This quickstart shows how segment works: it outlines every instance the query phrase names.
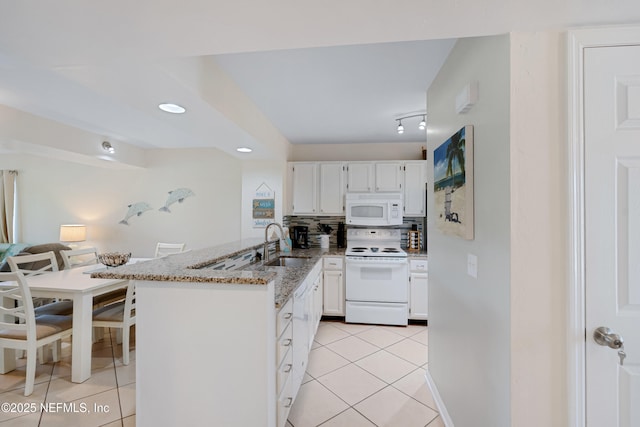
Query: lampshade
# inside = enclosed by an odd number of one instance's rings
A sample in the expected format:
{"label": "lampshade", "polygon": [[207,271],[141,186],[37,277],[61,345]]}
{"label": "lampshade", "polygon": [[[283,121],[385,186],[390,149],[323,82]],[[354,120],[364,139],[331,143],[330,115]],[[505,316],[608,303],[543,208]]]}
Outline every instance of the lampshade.
{"label": "lampshade", "polygon": [[86,225],[76,224],[69,224],[65,225],[60,225],[60,235],[59,240],[62,242],[80,242],[86,240]]}

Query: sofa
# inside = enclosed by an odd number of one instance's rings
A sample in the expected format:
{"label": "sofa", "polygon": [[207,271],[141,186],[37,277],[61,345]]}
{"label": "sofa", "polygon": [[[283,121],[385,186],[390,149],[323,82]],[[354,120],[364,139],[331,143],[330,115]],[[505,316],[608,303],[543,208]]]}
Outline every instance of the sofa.
{"label": "sofa", "polygon": [[[48,243],[36,245],[32,245],[20,243],[14,244],[0,244],[0,272],[7,272],[11,271],[7,259],[8,257],[43,253],[51,251],[55,253],[58,264],[58,269],[60,270],[64,269],[64,262],[60,253],[61,250],[70,250],[71,248],[65,245],[58,243]],[[29,266],[25,266],[23,267],[30,270],[40,268],[37,262]]]}

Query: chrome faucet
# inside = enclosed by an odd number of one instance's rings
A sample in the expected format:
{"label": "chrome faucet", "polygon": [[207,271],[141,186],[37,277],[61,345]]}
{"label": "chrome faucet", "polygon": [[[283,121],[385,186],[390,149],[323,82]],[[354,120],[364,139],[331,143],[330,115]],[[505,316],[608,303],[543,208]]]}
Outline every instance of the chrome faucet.
{"label": "chrome faucet", "polygon": [[291,246],[290,245],[286,239],[283,229],[281,225],[275,222],[267,225],[265,229],[265,238],[263,252],[263,262],[265,262],[269,261],[269,252],[268,247],[269,243],[268,232],[269,228],[274,225],[278,227],[280,230],[281,236],[284,241],[286,246],[291,250]]}

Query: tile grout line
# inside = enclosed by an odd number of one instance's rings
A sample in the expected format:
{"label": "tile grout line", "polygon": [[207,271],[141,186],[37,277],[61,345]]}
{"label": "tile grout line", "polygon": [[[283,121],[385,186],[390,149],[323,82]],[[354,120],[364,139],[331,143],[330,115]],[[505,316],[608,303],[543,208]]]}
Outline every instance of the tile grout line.
{"label": "tile grout line", "polygon": [[[44,399],[43,403],[46,403],[51,384],[53,377],[53,373],[55,369],[55,366],[60,362],[58,361],[59,362],[54,362],[49,376],[49,380],[47,383],[47,388],[45,392]],[[44,412],[41,408],[40,412],[40,416],[39,417],[37,426],[40,427],[44,413]],[[58,358],[61,358],[61,355],[59,353]]]}
{"label": "tile grout line", "polygon": [[[392,333],[402,338],[400,340],[382,347],[367,340],[357,335],[370,330],[374,327],[354,333],[349,332],[333,325],[337,329],[348,334],[348,336],[323,344],[313,340],[318,346],[314,350],[325,346],[329,351],[348,361],[348,364],[335,369],[316,377],[314,377],[307,372],[305,373],[312,379],[306,383],[315,381],[349,407],[324,421],[318,426],[320,426],[335,418],[350,409],[354,411],[377,427],[375,423],[355,408],[355,406],[385,389],[390,387],[415,402],[435,412],[436,416],[427,423],[425,427],[434,422],[440,415],[438,411],[425,404],[408,394],[397,388],[394,384],[418,370],[424,370],[423,365],[415,365],[415,363],[391,352],[385,349],[404,341],[410,339],[415,343],[425,346],[425,351],[429,345],[411,338],[424,331],[419,330],[409,336],[397,333],[387,329],[382,329]],[[349,365],[354,365],[383,382],[386,385],[381,389],[369,395],[352,405],[345,401],[332,390],[319,381],[319,379]],[[390,383],[370,372],[356,363],[356,362],[384,350],[388,355],[393,356],[412,365],[414,369]],[[353,362],[327,346],[350,337],[354,337],[377,348],[377,350],[354,361]],[[293,427],[296,425],[287,420]]]}
{"label": "tile grout line", "polygon": [[116,393],[118,398],[118,402],[120,414],[120,421],[121,427],[124,427],[124,418],[123,414],[121,398],[120,394],[118,378],[117,372],[116,361],[114,343],[114,338],[112,332],[113,328],[109,328],[109,336],[111,347],[111,352],[115,379],[116,389]]}

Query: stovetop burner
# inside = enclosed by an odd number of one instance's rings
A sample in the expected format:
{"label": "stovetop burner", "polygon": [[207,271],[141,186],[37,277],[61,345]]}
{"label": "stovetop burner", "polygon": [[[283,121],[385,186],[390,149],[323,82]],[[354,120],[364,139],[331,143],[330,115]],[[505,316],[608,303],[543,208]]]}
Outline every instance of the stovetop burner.
{"label": "stovetop burner", "polygon": [[406,257],[407,255],[400,245],[401,234],[400,230],[378,229],[349,229],[347,233],[348,240],[347,244],[346,255],[351,255],[363,257],[371,256],[374,257]]}

